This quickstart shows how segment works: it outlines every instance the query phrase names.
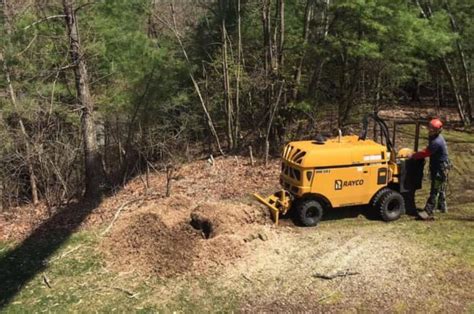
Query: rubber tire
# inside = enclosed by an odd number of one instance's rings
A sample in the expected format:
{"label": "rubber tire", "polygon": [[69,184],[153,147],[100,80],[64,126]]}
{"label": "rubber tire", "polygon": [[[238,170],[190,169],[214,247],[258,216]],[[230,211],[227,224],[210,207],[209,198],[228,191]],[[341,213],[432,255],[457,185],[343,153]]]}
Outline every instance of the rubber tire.
{"label": "rubber tire", "polygon": [[385,188],[380,189],[373,197],[370,203],[371,206],[377,209],[377,207],[382,196],[388,192],[393,190],[389,189],[391,188],[383,187]]}
{"label": "rubber tire", "polygon": [[369,219],[376,220],[380,220],[380,216],[379,203],[380,198],[386,193],[392,189],[385,187],[375,193],[370,202],[366,208],[366,217]]}
{"label": "rubber tire", "polygon": [[321,219],[324,211],[323,206],[318,200],[312,199],[308,199],[306,200],[302,200],[297,203],[296,210],[297,215],[299,220],[301,224],[308,227],[317,225]]}
{"label": "rubber tire", "polygon": [[377,207],[383,220],[387,222],[394,221],[400,218],[400,217],[405,211],[405,204],[404,199],[402,195],[396,191],[387,189],[389,190],[382,194],[378,202]]}

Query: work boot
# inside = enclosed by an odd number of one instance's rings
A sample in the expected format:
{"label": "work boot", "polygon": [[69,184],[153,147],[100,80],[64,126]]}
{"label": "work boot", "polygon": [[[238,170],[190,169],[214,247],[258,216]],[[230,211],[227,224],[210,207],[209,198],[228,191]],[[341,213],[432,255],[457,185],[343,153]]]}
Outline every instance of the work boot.
{"label": "work boot", "polygon": [[426,220],[433,220],[435,219],[434,212],[432,211],[426,210],[428,211],[426,211],[428,215],[428,219]]}
{"label": "work boot", "polygon": [[433,206],[434,207],[431,203],[427,203],[424,209],[424,211],[428,214],[429,218],[429,220],[430,220],[434,219],[434,210]]}
{"label": "work boot", "polygon": [[439,206],[439,211],[442,213],[448,213],[448,208],[446,203],[442,204]]}
{"label": "work boot", "polygon": [[431,212],[431,214],[423,210],[417,212],[418,218],[422,220],[433,220],[435,219],[433,214]]}

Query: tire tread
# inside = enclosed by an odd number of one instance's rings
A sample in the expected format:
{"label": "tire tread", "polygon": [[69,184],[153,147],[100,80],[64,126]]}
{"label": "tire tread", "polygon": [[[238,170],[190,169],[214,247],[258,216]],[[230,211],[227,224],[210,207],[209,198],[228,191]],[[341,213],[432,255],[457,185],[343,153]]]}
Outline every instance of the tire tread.
{"label": "tire tread", "polygon": [[[401,215],[405,213],[405,207],[404,200],[402,195],[396,191],[387,188],[380,196],[380,197],[376,204],[376,208],[378,209],[383,220],[388,222],[393,221],[399,219]],[[387,211],[387,207],[390,202],[397,199],[399,200],[400,207],[398,212],[394,214]]]}
{"label": "tire tread", "polygon": [[[305,226],[316,226],[322,218],[324,210],[323,204],[319,201],[315,199],[305,199],[307,200],[302,200],[297,203],[295,207],[299,222]],[[310,218],[306,217],[306,213],[308,208],[310,208],[311,207],[316,207],[319,213],[319,215],[318,216],[314,218]]]}

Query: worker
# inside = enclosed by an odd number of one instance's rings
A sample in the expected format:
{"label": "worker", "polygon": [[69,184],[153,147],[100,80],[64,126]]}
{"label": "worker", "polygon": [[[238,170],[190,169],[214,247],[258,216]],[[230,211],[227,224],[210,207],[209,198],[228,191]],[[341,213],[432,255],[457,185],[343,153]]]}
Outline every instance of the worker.
{"label": "worker", "polygon": [[434,217],[434,211],[438,209],[445,214],[448,210],[446,202],[446,188],[447,178],[450,162],[449,164],[447,145],[445,140],[441,134],[443,128],[443,124],[439,119],[435,118],[430,121],[428,126],[429,134],[429,142],[426,148],[413,154],[410,158],[417,159],[423,159],[430,156],[430,171],[431,187],[430,194],[424,209],[432,220]]}

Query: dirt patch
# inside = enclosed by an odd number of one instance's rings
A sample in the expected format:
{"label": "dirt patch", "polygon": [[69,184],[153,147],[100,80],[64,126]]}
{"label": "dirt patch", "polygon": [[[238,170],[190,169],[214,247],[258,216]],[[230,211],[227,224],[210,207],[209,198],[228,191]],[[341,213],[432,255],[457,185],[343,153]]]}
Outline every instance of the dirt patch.
{"label": "dirt patch", "polygon": [[[472,269],[464,268],[453,270],[442,254],[408,239],[393,225],[385,225],[351,228],[331,228],[321,225],[317,231],[305,229],[293,234],[280,230],[263,246],[256,246],[250,257],[239,262],[226,272],[226,276],[222,278],[221,285],[227,289],[240,291],[245,301],[241,306],[242,311],[276,310],[285,312],[315,310],[319,311],[344,312],[351,310],[375,312],[393,311],[398,309],[402,312],[410,312],[425,308],[430,312],[464,312],[472,297],[466,287],[473,284]],[[321,279],[318,275],[329,275],[350,273],[354,275],[335,277],[331,280]],[[449,284],[449,291],[446,287],[447,282],[459,282],[459,284]]]}
{"label": "dirt patch", "polygon": [[219,234],[232,234],[246,232],[240,229],[244,226],[254,224],[263,224],[269,221],[270,217],[266,211],[259,210],[258,208],[240,204],[209,203],[198,207],[198,208],[191,213],[191,225],[195,228],[202,231],[205,238],[211,238]]}
{"label": "dirt patch", "polygon": [[[197,207],[192,206],[192,202],[179,203],[179,197],[152,204],[146,206],[138,212],[128,214],[122,218],[110,236],[105,239],[103,246],[109,266],[118,271],[133,271],[146,275],[152,274],[161,277],[171,277],[187,273],[200,274],[233,262],[249,253],[243,240],[257,228],[270,221],[266,212],[260,208],[223,202],[217,203],[205,203]],[[173,209],[173,202],[178,206]]]}
{"label": "dirt patch", "polygon": [[26,205],[22,207],[17,207],[11,208],[7,211],[0,213],[0,241],[4,241],[21,240],[28,236],[34,229],[49,217],[49,213],[47,207],[43,204],[41,204],[35,208],[33,205]]}
{"label": "dirt patch", "polygon": [[153,273],[160,276],[166,277],[177,274],[184,273],[193,262],[187,257],[194,254],[199,235],[191,228],[185,225],[181,225],[174,228],[170,228],[165,225],[157,214],[151,213],[140,213],[131,219],[128,225],[124,226],[115,232],[113,237],[108,242],[109,249],[107,252],[110,258],[114,261],[114,265],[120,268],[135,269],[142,272]]}

